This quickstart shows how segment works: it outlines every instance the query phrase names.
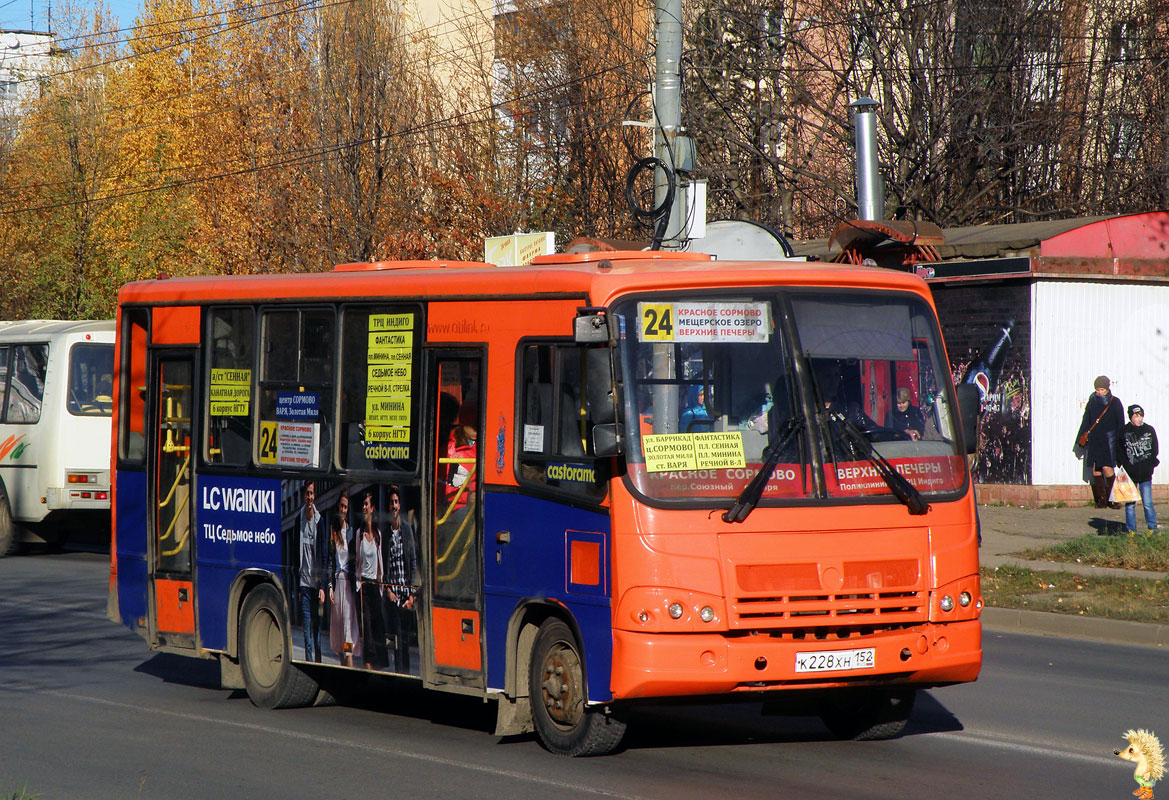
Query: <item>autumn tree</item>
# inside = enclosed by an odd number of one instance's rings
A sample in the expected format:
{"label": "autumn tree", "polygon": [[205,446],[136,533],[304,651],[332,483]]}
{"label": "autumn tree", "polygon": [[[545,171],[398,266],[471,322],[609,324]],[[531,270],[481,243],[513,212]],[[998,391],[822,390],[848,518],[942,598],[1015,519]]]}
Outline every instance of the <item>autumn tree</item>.
{"label": "autumn tree", "polygon": [[87,14],[67,5],[61,12],[62,30],[72,33],[72,40],[83,44],[57,55],[54,74],[42,81],[41,93],[19,125],[3,187],[3,221],[11,247],[5,265],[5,287],[0,308],[8,318],[35,317],[71,318],[108,315],[117,286],[107,278],[112,247],[109,224],[109,179],[116,167],[117,144],[108,121],[106,88],[116,50],[110,17],[101,4]]}
{"label": "autumn tree", "polygon": [[888,216],[928,220],[950,226],[1144,210],[1165,205],[1165,0],[1113,0],[1057,6],[1048,0],[986,0],[919,3],[900,0],[809,0],[791,5],[765,0],[699,2],[690,23],[687,122],[698,141],[714,209],[771,223],[798,236],[825,235],[838,220],[853,215],[850,101],[867,95],[881,102],[879,131]]}
{"label": "autumn tree", "polygon": [[637,150],[627,146],[622,121],[648,119],[651,8],[647,3],[630,0],[607,0],[597,3],[548,3],[541,0],[520,0],[509,13],[496,15],[496,58],[500,66],[496,90],[504,125],[502,153],[512,168],[516,193],[525,193],[532,187],[548,190],[529,195],[544,200],[544,207],[532,206],[530,216],[568,234],[631,238],[637,234],[623,196],[626,176],[635,159],[648,154],[648,145],[639,140]]}

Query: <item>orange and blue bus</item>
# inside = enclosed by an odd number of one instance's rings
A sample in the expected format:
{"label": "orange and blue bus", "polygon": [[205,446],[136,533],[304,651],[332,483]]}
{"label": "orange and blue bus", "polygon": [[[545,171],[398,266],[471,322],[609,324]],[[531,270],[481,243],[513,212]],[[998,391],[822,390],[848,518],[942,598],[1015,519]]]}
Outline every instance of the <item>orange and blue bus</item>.
{"label": "orange and blue bus", "polygon": [[480,695],[498,704],[497,734],[534,733],[550,752],[569,755],[601,754],[618,747],[636,704],[668,699],[748,700],[819,715],[838,736],[885,739],[902,731],[920,689],[975,680],[981,663],[977,517],[967,457],[978,403],[954,387],[929,290],[919,278],[890,270],[807,263],[716,262],[697,254],[614,251],[543,256],[524,268],[460,262],[389,262],[342,265],[327,273],[167,279],[127,284],[118,298],[110,616],[141,634],[151,649],[219,660],[223,687],[245,689],[255,705],[271,708],[310,705],[330,682],[378,672],[411,677],[430,689]]}

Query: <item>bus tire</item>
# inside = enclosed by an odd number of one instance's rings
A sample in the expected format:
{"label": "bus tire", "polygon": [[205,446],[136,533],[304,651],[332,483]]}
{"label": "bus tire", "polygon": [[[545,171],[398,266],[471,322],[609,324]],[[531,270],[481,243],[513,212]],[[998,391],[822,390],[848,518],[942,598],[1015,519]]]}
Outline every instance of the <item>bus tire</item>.
{"label": "bus tire", "polygon": [[13,520],[7,496],[4,489],[0,486],[0,558],[16,551],[18,540],[18,529]]}
{"label": "bus tire", "polygon": [[914,689],[891,690],[872,690],[852,692],[842,692],[827,699],[820,711],[821,719],[832,734],[841,739],[866,740],[870,741],[891,739],[900,735],[906,726],[913,709],[917,693]]}
{"label": "bus tire", "polygon": [[253,704],[259,707],[273,709],[303,707],[311,704],[316,699],[319,689],[318,682],[291,662],[292,651],[288,624],[281,595],[271,584],[262,584],[247,594],[240,616],[239,659],[246,691]]}
{"label": "bus tire", "polygon": [[529,669],[529,686],[533,723],[540,742],[551,753],[573,757],[601,755],[613,752],[619,745],[627,728],[624,722],[587,706],[587,691],[579,646],[569,626],[553,617],[542,624],[534,640]]}

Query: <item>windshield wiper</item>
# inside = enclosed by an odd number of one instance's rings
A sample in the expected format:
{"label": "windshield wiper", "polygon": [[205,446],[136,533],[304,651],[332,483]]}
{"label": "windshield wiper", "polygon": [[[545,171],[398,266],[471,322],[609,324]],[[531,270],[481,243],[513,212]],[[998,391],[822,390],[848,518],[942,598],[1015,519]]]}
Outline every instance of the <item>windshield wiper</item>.
{"label": "windshield wiper", "polygon": [[910,515],[925,515],[930,507],[918,490],[905,478],[879,453],[874,449],[865,435],[841,412],[828,412],[823,415],[825,420],[835,430],[840,433],[839,439],[855,454],[868,461],[883,479],[892,492],[908,508]]}
{"label": "windshield wiper", "polygon": [[764,459],[759,471],[741,493],[730,508],[721,515],[724,522],[743,522],[757,505],[765,487],[779,460],[783,451],[804,424],[804,417],[793,417],[778,428],[763,452]]}

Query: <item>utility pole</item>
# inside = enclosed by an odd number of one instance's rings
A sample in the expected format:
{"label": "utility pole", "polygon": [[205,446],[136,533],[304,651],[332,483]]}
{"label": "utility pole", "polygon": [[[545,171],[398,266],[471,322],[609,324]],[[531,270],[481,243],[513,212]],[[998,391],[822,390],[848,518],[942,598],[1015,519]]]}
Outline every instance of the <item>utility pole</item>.
{"label": "utility pole", "polygon": [[673,180],[675,192],[664,231],[662,246],[675,250],[693,233],[693,216],[700,215],[705,222],[704,191],[700,209],[693,209],[692,191],[699,185],[682,179],[679,173],[689,173],[693,167],[693,145],[689,138],[681,134],[681,86],[680,65],[682,49],[682,0],[655,0],[657,46],[653,111],[653,129],[654,155],[674,173],[670,177],[659,167],[655,172],[655,206],[660,207],[665,203],[669,190],[668,180]]}

